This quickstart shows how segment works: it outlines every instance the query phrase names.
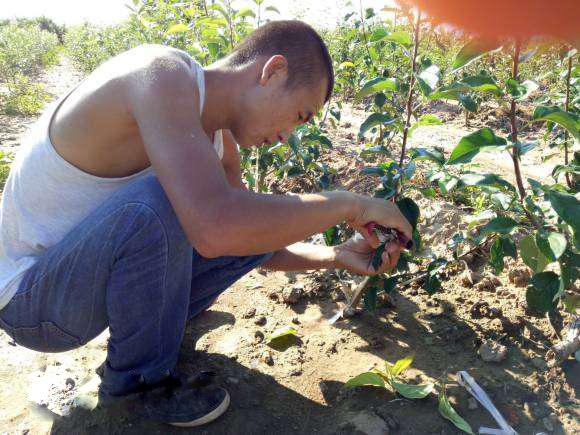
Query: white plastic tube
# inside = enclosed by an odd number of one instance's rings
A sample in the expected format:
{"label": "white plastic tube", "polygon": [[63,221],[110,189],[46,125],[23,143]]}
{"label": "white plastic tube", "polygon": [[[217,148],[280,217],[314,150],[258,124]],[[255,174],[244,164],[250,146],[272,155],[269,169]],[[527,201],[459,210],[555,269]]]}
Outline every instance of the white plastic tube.
{"label": "white plastic tube", "polygon": [[510,426],[497,409],[485,392],[466,371],[461,371],[457,373],[457,379],[459,384],[466,388],[469,393],[490,413],[499,425],[501,429],[497,429],[484,427],[479,427],[479,434],[500,435],[518,435],[516,431]]}

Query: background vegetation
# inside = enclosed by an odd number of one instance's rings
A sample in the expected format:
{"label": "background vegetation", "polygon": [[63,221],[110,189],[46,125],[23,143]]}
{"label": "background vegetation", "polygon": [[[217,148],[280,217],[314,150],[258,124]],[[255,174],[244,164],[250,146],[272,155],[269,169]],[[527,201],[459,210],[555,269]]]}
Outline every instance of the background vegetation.
{"label": "background vegetation", "polygon": [[[377,180],[373,195],[397,202],[415,226],[420,219],[417,194],[465,206],[474,216],[472,226],[452,236],[448,258],[422,256],[420,233],[415,233],[415,252],[403,257],[395,274],[372,281],[365,299],[368,309],[376,307],[377,294],[393,291],[399,278],[408,278],[412,263],[420,268],[425,290],[430,295],[440,290],[443,271],[476,249],[483,249],[496,272],[503,270],[505,257],[520,257],[534,271],[527,291],[530,313],[552,315],[564,306],[575,313],[579,299],[566,291],[574,289],[578,279],[580,236],[578,128],[579,71],[576,50],[562,42],[544,40],[483,42],[456,31],[432,25],[407,9],[391,9],[389,19],[374,9],[353,8],[334,29],[320,30],[331,51],[336,73],[335,97],[322,114],[295,132],[286,143],[243,154],[244,177],[251,190],[271,191],[274,181],[300,176],[307,181],[307,190],[333,189],[334,172],[320,157],[333,146],[328,132],[340,121],[343,105],[353,104],[364,109],[368,116],[359,129],[360,156],[367,165],[361,172]],[[56,62],[62,49],[83,72],[89,73],[115,54],[144,43],[169,45],[185,50],[206,66],[224,56],[254,28],[279,16],[274,1],[254,0],[253,6],[235,9],[229,0],[185,2],[174,0],[132,0],[130,19],[120,25],[103,27],[87,24],[65,29],[44,18],[0,23],[0,74],[2,111],[7,114],[35,114],[47,98],[40,85],[34,83],[34,75]],[[467,126],[486,106],[498,109],[500,121],[464,137],[449,156],[440,148],[408,148],[409,139],[418,126],[441,125],[444,121],[430,112],[438,101],[451,102],[461,109]],[[519,167],[521,156],[540,145],[554,161],[553,183],[548,185],[522,177]],[[515,185],[495,173],[479,173],[471,161],[479,152],[507,152],[513,163]],[[344,228],[336,227],[326,233],[326,242],[333,245],[348,236]],[[535,134],[533,140],[522,140],[522,132]]]}

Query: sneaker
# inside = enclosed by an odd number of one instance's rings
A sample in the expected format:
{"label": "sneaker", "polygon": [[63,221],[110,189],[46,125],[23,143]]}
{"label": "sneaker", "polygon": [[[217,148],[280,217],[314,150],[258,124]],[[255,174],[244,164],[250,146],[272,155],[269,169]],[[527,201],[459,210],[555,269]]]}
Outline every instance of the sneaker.
{"label": "sneaker", "polygon": [[111,405],[125,404],[129,411],[151,420],[161,422],[180,427],[194,427],[203,425],[213,421],[223,414],[230,405],[230,394],[223,388],[214,386],[203,380],[184,380],[179,377],[171,376],[154,385],[141,386],[137,392],[122,396],[111,396],[99,390],[99,404],[106,406]]}

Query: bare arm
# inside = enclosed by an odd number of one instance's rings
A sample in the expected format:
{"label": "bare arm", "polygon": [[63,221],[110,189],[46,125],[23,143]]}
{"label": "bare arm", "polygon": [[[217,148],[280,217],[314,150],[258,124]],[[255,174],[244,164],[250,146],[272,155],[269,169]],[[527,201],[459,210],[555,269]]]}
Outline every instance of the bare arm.
{"label": "bare arm", "polygon": [[303,271],[315,269],[326,269],[331,268],[346,269],[354,273],[364,275],[374,275],[384,273],[397,265],[403,247],[395,242],[389,244],[382,255],[381,266],[376,271],[372,265],[372,261],[375,251],[365,239],[356,236],[341,244],[333,247],[303,243],[297,243],[276,252],[263,266],[271,270],[288,271]]}
{"label": "bare arm", "polygon": [[229,130],[222,130],[224,152],[222,160],[222,164],[228,181],[230,186],[242,189],[246,189],[246,187],[242,180],[241,165],[241,160],[237,145],[233,136]]}
{"label": "bare arm", "polygon": [[128,108],[135,118],[148,155],[156,174],[166,193],[191,244],[204,256],[247,255],[276,251],[347,219],[355,229],[362,229],[367,222],[374,221],[382,225],[398,228],[410,237],[411,227],[395,206],[384,201],[375,200],[346,192],[333,192],[291,196],[260,194],[233,188],[228,184],[224,170],[201,124],[199,109],[199,95],[187,64],[181,60],[164,57],[163,59],[154,59],[148,67],[129,78],[127,88]]}
{"label": "bare arm", "polygon": [[303,243],[300,242],[287,247],[281,250],[275,252],[273,256],[262,265],[269,270],[287,271],[302,271],[318,269],[326,269],[336,267],[336,258],[334,250],[332,247]]}

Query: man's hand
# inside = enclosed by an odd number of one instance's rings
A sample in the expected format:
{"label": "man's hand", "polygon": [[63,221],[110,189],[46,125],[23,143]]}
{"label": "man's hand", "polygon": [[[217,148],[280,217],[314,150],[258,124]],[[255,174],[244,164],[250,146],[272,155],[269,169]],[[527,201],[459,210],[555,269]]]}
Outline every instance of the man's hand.
{"label": "man's hand", "polygon": [[373,222],[386,228],[394,228],[403,234],[411,241],[413,228],[393,202],[364,196],[359,196],[359,202],[358,213],[346,222],[365,238],[370,246],[375,249],[380,245],[378,238],[374,233],[370,233],[365,227],[367,224]]}
{"label": "man's hand", "polygon": [[379,269],[375,270],[371,263],[376,249],[369,244],[368,240],[359,236],[355,236],[344,243],[335,247],[335,262],[337,268],[346,269],[354,273],[362,275],[374,275],[383,273],[396,267],[401,252],[404,248],[397,242],[392,242],[387,245],[385,250],[382,255],[382,262]]}

